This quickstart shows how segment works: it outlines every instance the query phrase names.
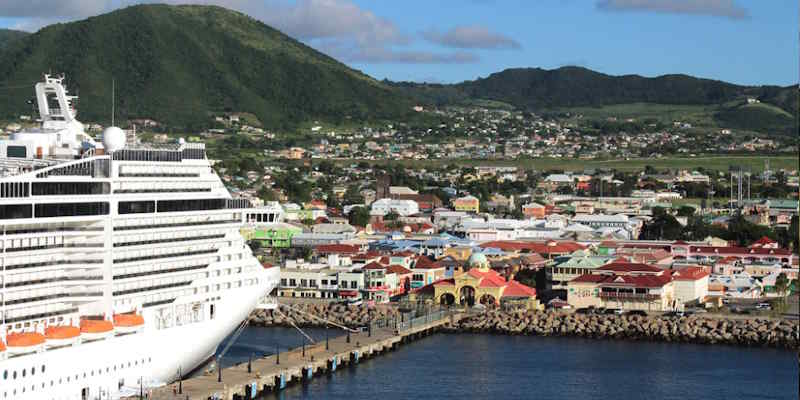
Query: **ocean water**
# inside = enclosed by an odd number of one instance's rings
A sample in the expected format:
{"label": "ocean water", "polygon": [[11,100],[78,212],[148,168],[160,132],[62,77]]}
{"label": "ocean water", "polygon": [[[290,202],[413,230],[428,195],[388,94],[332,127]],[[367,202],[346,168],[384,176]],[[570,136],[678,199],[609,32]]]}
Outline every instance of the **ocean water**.
{"label": "ocean water", "polygon": [[[437,334],[403,346],[397,350],[325,376],[320,376],[306,384],[292,386],[272,397],[280,399],[404,400],[409,399],[584,399],[621,400],[648,399],[798,399],[798,353],[786,350],[681,344],[474,334]],[[300,346],[302,337],[295,329],[248,327],[234,343],[223,360],[224,365],[246,361],[250,355],[273,354],[277,342],[281,348]],[[324,329],[305,330],[317,340],[324,340]]]}

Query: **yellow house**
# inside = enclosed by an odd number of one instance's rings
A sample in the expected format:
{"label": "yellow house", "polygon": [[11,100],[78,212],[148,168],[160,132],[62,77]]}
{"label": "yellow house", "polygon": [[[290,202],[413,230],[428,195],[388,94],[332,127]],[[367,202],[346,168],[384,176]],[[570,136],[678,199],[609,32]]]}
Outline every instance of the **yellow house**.
{"label": "yellow house", "polygon": [[453,205],[456,211],[470,212],[475,213],[479,213],[479,206],[480,202],[479,199],[471,195],[467,195],[453,200]]}

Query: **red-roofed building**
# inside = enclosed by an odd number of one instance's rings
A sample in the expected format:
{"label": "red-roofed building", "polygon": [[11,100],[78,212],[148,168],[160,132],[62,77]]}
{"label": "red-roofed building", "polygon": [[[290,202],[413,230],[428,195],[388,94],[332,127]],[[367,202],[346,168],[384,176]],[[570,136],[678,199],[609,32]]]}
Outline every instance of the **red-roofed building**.
{"label": "red-roofed building", "polygon": [[380,303],[388,302],[392,298],[403,294],[407,292],[411,289],[411,281],[412,271],[404,266],[394,264],[388,265],[377,262],[371,262],[362,268],[365,279],[365,290],[368,299]]}
{"label": "red-roofed building", "polygon": [[778,243],[765,236],[764,236],[757,241],[751,244],[749,247],[754,248],[770,248],[775,249],[779,248],[779,247]]}
{"label": "red-roofed building", "polygon": [[357,254],[361,252],[361,248],[357,245],[335,244],[327,244],[323,245],[319,245],[314,248],[314,251],[319,255],[323,256],[331,254],[348,255],[353,255]]}
{"label": "red-roofed building", "polygon": [[412,271],[411,288],[416,289],[432,283],[439,280],[444,279],[446,270],[445,266],[425,256],[418,256],[415,261],[411,269]]}
{"label": "red-roofed building", "polygon": [[516,241],[489,241],[478,245],[483,248],[497,248],[503,251],[521,253],[535,253],[547,258],[552,258],[561,255],[569,254],[577,250],[585,249],[587,247],[578,243],[570,241],[555,241],[551,240],[546,242]]}
{"label": "red-roofed building", "polygon": [[489,264],[485,257],[470,257],[472,264],[467,272],[461,273],[450,279],[442,279],[413,290],[410,294],[410,300],[415,301],[417,296],[425,296],[431,298],[435,301],[445,305],[458,304],[469,306],[479,303],[489,306],[506,305],[513,305],[533,309],[539,309],[543,308],[536,298],[536,290],[513,280],[507,280],[497,272],[489,268]]}
{"label": "red-roofed building", "polygon": [[663,311],[676,308],[673,278],[669,271],[645,264],[615,261],[567,282],[567,299],[570,305],[577,308],[581,308],[590,306],[629,310],[634,309],[650,311]]}

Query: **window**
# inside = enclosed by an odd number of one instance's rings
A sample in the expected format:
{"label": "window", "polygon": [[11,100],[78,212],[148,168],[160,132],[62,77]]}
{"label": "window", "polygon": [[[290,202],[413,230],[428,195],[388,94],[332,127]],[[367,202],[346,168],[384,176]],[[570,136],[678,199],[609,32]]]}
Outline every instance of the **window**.
{"label": "window", "polygon": [[106,194],[110,193],[110,185],[106,182],[34,182],[31,189],[32,195],[37,196],[73,195],[83,195]]}
{"label": "window", "polygon": [[29,204],[13,204],[9,205],[0,205],[0,219],[9,219],[28,218],[32,218],[32,206]]}
{"label": "window", "polygon": [[155,213],[155,201],[128,201],[126,202],[119,202],[118,207],[118,213],[121,214],[150,213]]}
{"label": "window", "polygon": [[285,278],[281,278],[281,286],[287,286],[287,279]]}
{"label": "window", "polygon": [[9,158],[27,158],[27,149],[25,146],[21,146],[9,145],[11,146],[7,146],[7,155],[5,155]]}
{"label": "window", "polygon": [[289,279],[289,286],[294,286],[292,287],[296,286],[296,280],[292,278],[293,279]]}
{"label": "window", "polygon": [[109,212],[109,202],[89,202],[87,203],[66,203],[36,204],[35,207],[35,215],[37,218],[48,217],[76,216],[107,215]]}

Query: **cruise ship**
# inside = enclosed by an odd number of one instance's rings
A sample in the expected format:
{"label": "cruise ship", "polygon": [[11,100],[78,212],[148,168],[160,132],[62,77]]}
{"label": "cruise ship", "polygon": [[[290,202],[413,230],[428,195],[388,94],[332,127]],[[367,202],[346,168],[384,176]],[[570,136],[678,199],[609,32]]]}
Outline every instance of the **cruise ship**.
{"label": "cruise ship", "polygon": [[142,144],[130,139],[120,128],[108,127],[100,140],[94,140],[76,118],[75,100],[66,89],[63,77],[46,76],[34,88],[42,127],[12,133],[8,139],[0,141],[0,222],[2,233],[0,264],[0,399],[103,399],[119,397],[173,382],[197,368],[214,355],[221,341],[243,323],[279,281],[278,268],[263,268],[239,233],[243,223],[276,219],[280,212],[267,208],[252,208],[248,200],[232,198],[211,166],[202,143]]}

